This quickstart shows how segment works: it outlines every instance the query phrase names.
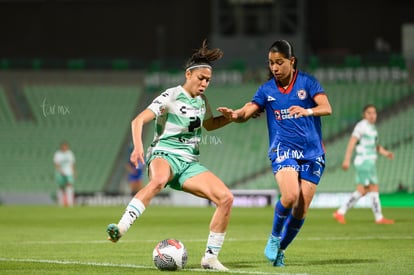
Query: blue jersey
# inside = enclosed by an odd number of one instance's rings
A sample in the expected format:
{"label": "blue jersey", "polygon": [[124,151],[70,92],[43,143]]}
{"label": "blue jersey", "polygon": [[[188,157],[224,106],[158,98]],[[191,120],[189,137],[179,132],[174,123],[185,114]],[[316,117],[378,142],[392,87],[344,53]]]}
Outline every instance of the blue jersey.
{"label": "blue jersey", "polygon": [[303,107],[305,109],[317,106],[313,98],[318,94],[325,92],[318,81],[310,75],[300,71],[296,71],[294,75],[294,79],[286,90],[278,86],[277,80],[273,78],[260,86],[253,98],[252,102],[258,105],[261,109],[266,111],[269,141],[269,157],[271,161],[281,162],[286,159],[301,159],[308,160],[313,159],[324,154],[324,148],[322,143],[321,120],[319,116],[309,116],[297,118],[293,116],[289,115],[288,108],[294,105]]}

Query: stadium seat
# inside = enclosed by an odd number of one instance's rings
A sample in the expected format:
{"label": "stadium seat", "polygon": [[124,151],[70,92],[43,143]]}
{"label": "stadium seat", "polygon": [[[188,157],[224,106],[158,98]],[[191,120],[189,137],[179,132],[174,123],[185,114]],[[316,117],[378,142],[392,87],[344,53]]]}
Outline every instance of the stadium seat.
{"label": "stadium seat", "polygon": [[[33,121],[16,121],[5,95],[4,89],[0,86],[0,125],[1,129],[0,156],[0,166],[4,171],[0,192],[11,191],[28,191],[51,192],[55,190],[53,175],[53,154],[63,139],[68,140],[76,156],[78,171],[76,186],[77,192],[98,192],[102,191],[116,163],[120,149],[129,131],[131,119],[139,112],[138,107],[139,99],[145,94],[136,86],[130,85],[50,84],[26,84],[22,86],[33,116]],[[377,105],[380,121],[377,126],[380,134],[380,143],[394,151],[396,156],[392,162],[381,158],[378,163],[378,169],[383,192],[393,192],[401,182],[413,191],[413,170],[410,166],[414,148],[412,120],[414,108],[410,107],[399,113],[392,111],[392,107],[414,93],[414,88],[402,83],[361,83],[340,82],[323,84],[333,108],[333,115],[322,118],[327,164],[324,175],[318,188],[319,192],[347,192],[355,189],[353,168],[347,172],[342,171],[341,165],[351,129],[361,117],[362,107],[369,102]],[[276,186],[267,156],[268,140],[265,114],[261,117],[239,125],[235,123],[211,132],[203,131],[202,142],[200,147],[202,163],[219,177],[231,188],[256,189],[274,189]],[[244,83],[240,85],[212,85],[206,94],[214,114],[219,115],[215,108],[225,106],[235,109],[250,101],[259,86],[257,83]],[[152,123],[147,129],[144,139],[145,147],[152,141]],[[154,97],[158,94],[154,93],[146,96]]]}
{"label": "stadium seat", "polygon": [[0,187],[0,192],[10,190],[15,191],[52,192],[56,187],[54,181],[53,154],[63,140],[67,140],[75,154],[77,162],[78,177],[76,181],[76,192],[101,192],[110,175],[130,125],[141,92],[136,86],[68,85],[26,85],[23,90],[33,114],[34,121],[24,121],[12,124],[13,118],[10,114],[2,116],[9,106],[4,102],[4,94],[0,89],[0,96],[2,137],[0,161],[1,165],[8,173],[2,173],[4,180]]}

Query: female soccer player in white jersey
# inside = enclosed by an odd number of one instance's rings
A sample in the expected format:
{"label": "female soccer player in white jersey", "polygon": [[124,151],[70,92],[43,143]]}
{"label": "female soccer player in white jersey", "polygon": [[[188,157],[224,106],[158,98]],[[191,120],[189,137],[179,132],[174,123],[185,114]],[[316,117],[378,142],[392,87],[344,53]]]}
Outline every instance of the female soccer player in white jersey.
{"label": "female soccer player in white jersey", "polygon": [[138,192],[130,202],[118,224],[110,224],[107,229],[110,241],[116,242],[124,235],[136,219],[141,216],[153,197],[159,193],[166,186],[208,199],[216,205],[216,209],[210,223],[210,231],[207,242],[205,253],[201,260],[201,266],[206,269],[221,270],[228,270],[218,260],[218,256],[224,241],[227,226],[229,222],[233,200],[233,195],[223,182],[205,167],[199,163],[199,144],[201,140],[201,126],[210,131],[227,125],[230,121],[223,116],[213,117],[211,109],[204,93],[209,85],[212,75],[212,67],[211,62],[220,59],[224,53],[219,49],[209,50],[205,40],[202,47],[196,51],[188,61],[185,70],[185,84],[168,89],[155,98],[151,104],[132,121],[132,133],[134,148],[130,158],[135,165],[144,162],[144,151],[142,139],[142,133],[143,125],[155,119],[155,132],[153,141],[147,152],[147,164],[150,180],[147,185]]}
{"label": "female soccer player in white jersey", "polygon": [[333,213],[333,216],[340,224],[346,224],[345,216],[346,212],[355,205],[356,202],[362,197],[369,194],[371,198],[371,206],[375,219],[375,223],[380,224],[393,224],[394,220],[383,217],[379,194],[378,179],[376,169],[376,165],[377,153],[381,154],[389,159],[393,159],[394,155],[392,152],[387,150],[378,143],[378,133],[375,125],[377,118],[376,106],[369,104],[363,108],[363,119],[357,123],[350,137],[342,166],[345,171],[349,169],[351,161],[352,154],[355,148],[356,155],[354,160],[354,164],[356,171],[356,179],[357,185],[356,190],[342,206],[337,211]]}
{"label": "female soccer player in white jersey", "polygon": [[58,149],[54,154],[53,160],[55,168],[55,179],[58,186],[57,195],[57,201],[60,206],[73,206],[75,202],[74,186],[76,173],[75,156],[71,150],[68,142],[65,141],[61,143],[59,150]]}
{"label": "female soccer player in white jersey", "polygon": [[325,154],[322,140],[320,116],[330,115],[332,111],[327,97],[322,87],[314,77],[296,69],[297,60],[290,42],[281,39],[272,44],[268,53],[269,80],[259,87],[252,100],[236,112],[223,106],[217,109],[234,122],[245,122],[257,112],[266,110],[269,141],[269,149],[268,154],[280,193],[280,200],[276,203],[272,230],[264,251],[266,258],[276,266],[284,266],[284,251],[296,236],[303,224],[309,207],[324,169]]}

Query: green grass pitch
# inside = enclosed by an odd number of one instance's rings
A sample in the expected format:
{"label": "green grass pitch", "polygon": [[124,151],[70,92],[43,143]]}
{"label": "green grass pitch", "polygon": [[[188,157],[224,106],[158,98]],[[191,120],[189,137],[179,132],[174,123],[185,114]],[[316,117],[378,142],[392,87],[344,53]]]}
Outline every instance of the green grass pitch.
{"label": "green grass pitch", "polygon": [[[144,214],[118,243],[114,244],[106,240],[106,224],[118,221],[124,210],[124,206],[110,207],[86,207],[62,208],[50,206],[0,206],[0,274],[160,274],[152,262],[152,251],[157,242],[165,238],[175,238],[180,240],[186,245],[189,259],[185,269],[172,274],[216,274],[200,269],[200,260],[205,247],[208,233],[208,223],[215,208],[182,208],[150,206]],[[347,216],[348,223],[344,225],[338,224],[331,216],[333,209],[310,209],[308,218],[301,232],[286,252],[285,268],[275,268],[264,258],[263,251],[271,226],[273,210],[269,208],[234,208],[220,259],[230,270],[227,274],[414,274],[414,208],[385,208],[384,213],[387,217],[396,219],[395,225],[375,225],[371,209],[352,209]]]}

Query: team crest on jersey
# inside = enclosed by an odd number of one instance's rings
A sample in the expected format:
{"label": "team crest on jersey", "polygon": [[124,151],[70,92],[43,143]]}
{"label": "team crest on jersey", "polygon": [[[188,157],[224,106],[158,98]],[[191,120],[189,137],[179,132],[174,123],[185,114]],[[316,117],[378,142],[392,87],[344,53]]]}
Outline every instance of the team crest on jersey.
{"label": "team crest on jersey", "polygon": [[307,98],[307,92],[303,89],[301,89],[297,91],[297,95],[299,99],[303,100]]}

